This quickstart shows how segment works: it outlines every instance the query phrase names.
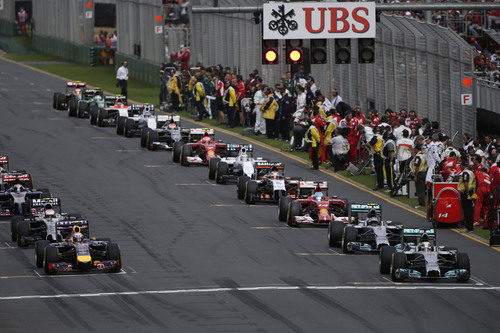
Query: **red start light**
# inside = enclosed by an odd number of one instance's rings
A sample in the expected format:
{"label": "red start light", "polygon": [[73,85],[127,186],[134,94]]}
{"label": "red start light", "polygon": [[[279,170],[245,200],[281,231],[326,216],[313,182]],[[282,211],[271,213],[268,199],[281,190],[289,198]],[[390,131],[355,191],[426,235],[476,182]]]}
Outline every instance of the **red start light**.
{"label": "red start light", "polygon": [[289,53],[289,58],[292,62],[296,62],[300,61],[302,57],[302,53],[299,50],[295,49]]}
{"label": "red start light", "polygon": [[277,58],[277,54],[274,50],[270,50],[265,53],[265,57],[266,61],[270,62],[274,62]]}

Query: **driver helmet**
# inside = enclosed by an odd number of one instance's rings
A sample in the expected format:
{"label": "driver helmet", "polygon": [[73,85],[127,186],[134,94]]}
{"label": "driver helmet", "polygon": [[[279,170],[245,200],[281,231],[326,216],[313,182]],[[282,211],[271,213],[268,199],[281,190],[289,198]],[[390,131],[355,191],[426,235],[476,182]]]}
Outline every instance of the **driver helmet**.
{"label": "driver helmet", "polygon": [[75,243],[82,243],[84,238],[83,234],[79,232],[75,233],[74,233],[72,237],[72,242]]}
{"label": "driver helmet", "polygon": [[211,142],[211,138],[209,136],[205,136],[202,138],[202,142],[206,143]]}
{"label": "driver helmet", "polygon": [[13,190],[17,192],[20,192],[25,188],[21,185],[23,184],[17,183],[13,185]]}
{"label": "driver helmet", "polygon": [[271,171],[269,175],[269,178],[273,179],[277,179],[281,176],[280,175],[278,171]]}
{"label": "driver helmet", "polygon": [[173,128],[177,126],[178,125],[174,122],[176,121],[171,120],[171,121],[168,126],[168,127]]}
{"label": "driver helmet", "polygon": [[322,192],[317,192],[312,196],[314,196],[314,200],[317,201],[321,201],[323,199],[324,195]]}
{"label": "driver helmet", "polygon": [[102,96],[100,95],[96,95],[94,98],[94,100],[99,101],[103,100],[102,99]]}
{"label": "driver helmet", "polygon": [[44,216],[45,219],[50,219],[55,218],[55,216],[56,214],[54,210],[50,207],[51,208],[46,208]]}
{"label": "driver helmet", "polygon": [[420,248],[421,246],[421,250],[426,251],[432,250],[431,249],[431,243],[428,241],[424,241],[426,242],[422,242]]}
{"label": "driver helmet", "polygon": [[380,225],[380,221],[379,221],[378,217],[374,216],[376,217],[371,217],[367,219],[367,224],[373,226],[375,226]]}

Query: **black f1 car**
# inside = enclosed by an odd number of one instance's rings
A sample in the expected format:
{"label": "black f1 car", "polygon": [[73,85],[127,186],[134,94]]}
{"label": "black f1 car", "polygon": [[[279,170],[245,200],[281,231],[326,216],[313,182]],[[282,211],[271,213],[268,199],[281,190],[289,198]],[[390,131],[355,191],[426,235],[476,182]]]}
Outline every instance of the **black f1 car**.
{"label": "black f1 car", "polygon": [[[44,267],[45,273],[51,275],[59,272],[78,271],[88,272],[89,271],[96,271],[117,272],[121,270],[122,264],[121,252],[118,244],[112,242],[108,239],[90,239],[85,237],[78,226],[74,226],[71,238],[58,243],[51,243],[47,240],[41,240],[35,243],[35,259],[37,267]],[[43,256],[43,260],[39,258]]]}
{"label": "black f1 car", "polygon": [[86,83],[77,81],[78,82],[67,82],[64,93],[58,92],[54,93],[53,98],[53,108],[57,110],[67,110],[69,107],[69,103],[73,103],[77,104],[79,99],[81,99],[82,95],[82,91],[85,90]]}

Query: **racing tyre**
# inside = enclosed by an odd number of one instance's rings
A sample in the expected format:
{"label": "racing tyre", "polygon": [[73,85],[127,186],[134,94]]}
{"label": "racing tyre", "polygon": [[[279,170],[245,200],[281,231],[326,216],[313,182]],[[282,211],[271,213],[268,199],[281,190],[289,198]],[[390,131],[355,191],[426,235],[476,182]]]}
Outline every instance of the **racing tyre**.
{"label": "racing tyre", "polygon": [[243,200],[245,196],[246,185],[247,181],[249,181],[250,178],[248,176],[244,175],[237,178],[237,197],[239,200]]}
{"label": "racing tyre", "polygon": [[49,246],[45,248],[44,253],[44,257],[43,264],[45,273],[49,275],[52,275],[57,273],[58,272],[50,269],[49,268],[49,264],[56,263],[58,262],[58,251],[57,247]]}
{"label": "racing tyre", "polygon": [[61,94],[59,93],[54,93],[53,96],[53,109],[58,109],[57,106],[58,106],[57,101],[58,103],[58,94]]}
{"label": "racing tyre", "polygon": [[187,157],[191,156],[191,151],[192,153],[191,146],[189,145],[183,145],[182,148],[181,152],[180,161],[182,166],[189,166],[189,164],[187,161]]}
{"label": "racing tyre", "polygon": [[393,246],[383,246],[380,251],[379,256],[379,269],[381,274],[390,274],[391,268],[392,257],[396,250]]}
{"label": "racing tyre", "polygon": [[148,135],[149,128],[143,128],[141,131],[140,147],[145,148],[147,147],[147,143]]}
{"label": "racing tyre", "polygon": [[157,130],[149,129],[148,132],[147,138],[147,142],[146,142],[148,150],[154,150],[154,142],[158,141],[158,132]]}
{"label": "racing tyre", "polygon": [[88,109],[88,103],[84,101],[78,101],[77,116],[79,118],[83,118],[85,117],[85,113]]}
{"label": "racing tyre", "polygon": [[217,166],[220,160],[219,158],[211,158],[209,161],[208,165],[209,173],[208,177],[210,180],[214,180],[216,176]]}
{"label": "racing tyre", "polygon": [[344,235],[345,224],[341,222],[337,221],[332,221],[329,223],[328,230],[328,242],[330,247],[341,247],[342,243],[343,233]]}
{"label": "racing tyre", "polygon": [[178,163],[180,162],[181,152],[182,152],[183,142],[181,141],[176,141],[173,146],[172,153],[172,158],[173,162]]}
{"label": "racing tyre", "polygon": [[13,242],[17,241],[17,236],[18,224],[25,219],[23,218],[25,217],[16,215],[11,217],[11,239]]}
{"label": "racing tyre", "polygon": [[97,119],[98,107],[92,105],[90,108],[89,114],[90,124],[93,125],[97,125]]}
{"label": "racing tyre", "polygon": [[77,117],[78,109],[78,101],[75,99],[70,99],[68,103],[68,116],[71,117]]}
{"label": "racing tyre", "polygon": [[64,110],[63,103],[64,105],[65,100],[65,96],[61,93],[56,93],[56,110]]}
{"label": "racing tyre", "polygon": [[292,201],[289,206],[287,216],[287,224],[291,227],[296,227],[297,225],[294,218],[296,216],[300,216],[301,214],[301,205],[299,202],[293,201]]}
{"label": "racing tyre", "polygon": [[288,207],[292,201],[292,198],[288,197],[282,197],[279,199],[278,206],[278,220],[281,222],[286,222],[287,219]]}
{"label": "racing tyre", "polygon": [[257,183],[254,181],[248,181],[247,183],[246,181],[245,193],[244,198],[246,203],[249,204],[255,204],[255,197],[257,194]]}
{"label": "racing tyre", "polygon": [[120,116],[117,118],[116,127],[116,134],[119,135],[124,135],[124,131],[125,125],[126,117]]}
{"label": "racing tyre", "polygon": [[17,228],[17,245],[20,247],[25,247],[28,245],[24,240],[24,236],[29,236],[30,230],[30,226],[29,221],[23,220],[18,223]]}
{"label": "racing tyre", "polygon": [[[127,118],[125,121],[124,136],[128,138],[132,137],[133,135],[132,130],[134,129],[135,123],[133,119]],[[150,138],[150,142],[154,142],[151,140]]]}
{"label": "racing tyre", "polygon": [[397,269],[406,268],[407,268],[407,258],[405,254],[399,252],[395,252],[392,257],[391,264],[391,279],[394,281],[402,281],[402,279],[397,277],[395,273]]}
{"label": "racing tyre", "polygon": [[50,240],[40,240],[36,242],[35,243],[35,257],[36,267],[40,268],[43,267],[44,252],[46,247],[50,244]]}
{"label": "racing tyre", "polygon": [[97,116],[97,126],[100,127],[104,127],[105,125],[105,119],[109,118],[108,117],[108,111],[104,109],[98,109]]}
{"label": "racing tyre", "polygon": [[106,248],[106,256],[108,260],[115,260],[119,261],[117,267],[112,272],[116,272],[120,271],[122,266],[121,253],[119,246],[115,243],[108,243],[107,247]]}
{"label": "racing tyre", "polygon": [[344,230],[344,233],[342,241],[342,249],[344,253],[349,253],[353,252],[348,250],[348,245],[351,242],[356,242],[358,236],[357,229],[354,227],[350,226],[346,226]]}
{"label": "racing tyre", "polygon": [[469,280],[470,276],[470,261],[469,256],[465,253],[457,253],[456,259],[457,269],[463,269],[467,270],[468,274],[464,277],[457,280],[463,282],[464,282]]}
{"label": "racing tyre", "polygon": [[215,178],[217,184],[225,184],[226,180],[225,182],[224,174],[225,176],[228,172],[228,166],[226,162],[220,162],[217,164],[217,168]]}

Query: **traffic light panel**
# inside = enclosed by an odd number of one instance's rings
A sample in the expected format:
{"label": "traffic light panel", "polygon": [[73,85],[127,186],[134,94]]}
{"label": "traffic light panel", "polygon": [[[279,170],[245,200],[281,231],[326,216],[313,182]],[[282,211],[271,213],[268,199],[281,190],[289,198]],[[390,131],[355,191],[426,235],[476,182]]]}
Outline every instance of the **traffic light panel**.
{"label": "traffic light panel", "polygon": [[278,64],[279,62],[279,44],[278,40],[262,40],[262,64]]}
{"label": "traffic light panel", "polygon": [[374,63],[375,61],[375,39],[369,38],[360,38],[362,39],[358,39],[358,62],[361,63]]}
{"label": "traffic light panel", "polygon": [[335,39],[335,63],[338,64],[347,64],[351,63],[351,40],[349,39]]}
{"label": "traffic light panel", "polygon": [[327,63],[327,40],[325,39],[313,39],[311,40],[310,51],[311,49],[310,54],[311,63],[314,64],[323,64]]}
{"label": "traffic light panel", "polygon": [[289,64],[297,64],[302,63],[304,56],[304,52],[302,46],[302,40],[292,39],[294,40],[287,40],[286,43],[286,63]]}

